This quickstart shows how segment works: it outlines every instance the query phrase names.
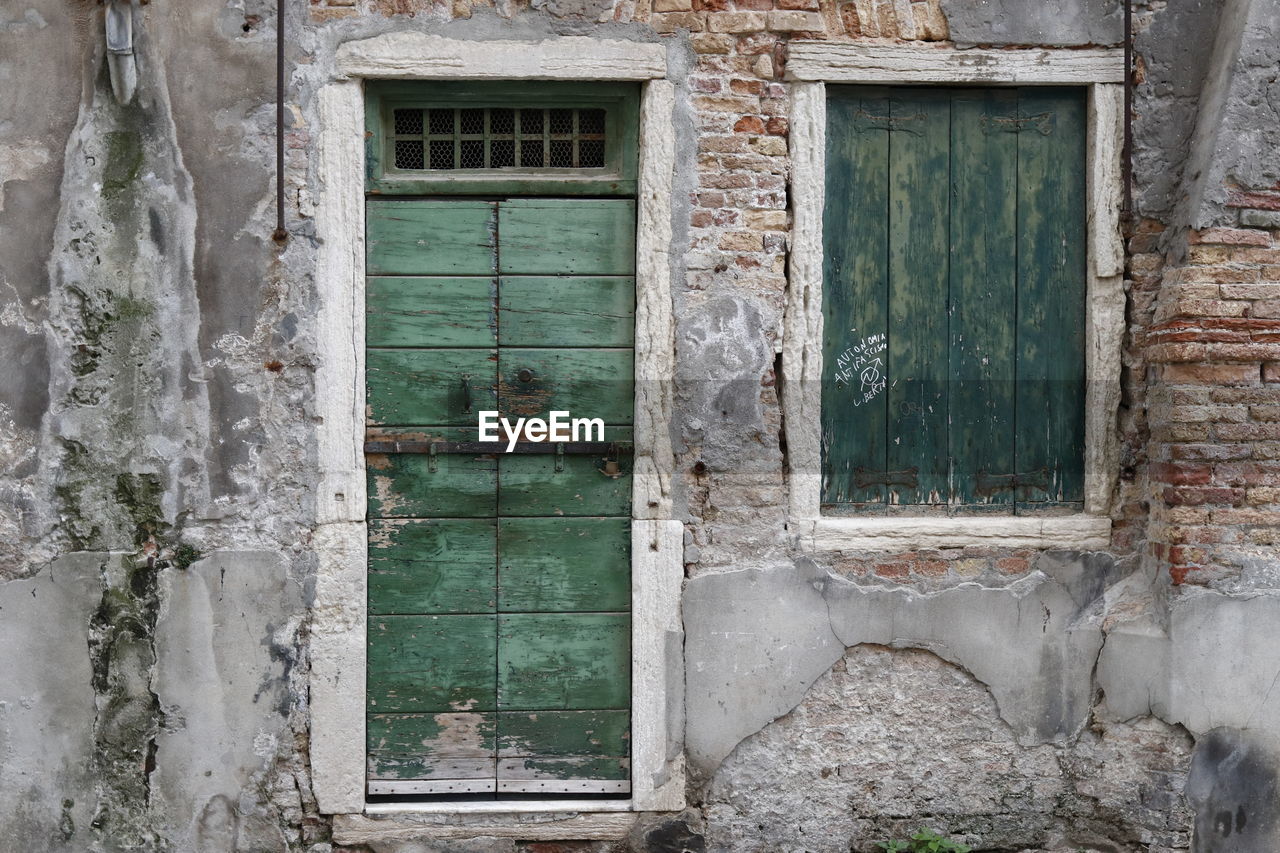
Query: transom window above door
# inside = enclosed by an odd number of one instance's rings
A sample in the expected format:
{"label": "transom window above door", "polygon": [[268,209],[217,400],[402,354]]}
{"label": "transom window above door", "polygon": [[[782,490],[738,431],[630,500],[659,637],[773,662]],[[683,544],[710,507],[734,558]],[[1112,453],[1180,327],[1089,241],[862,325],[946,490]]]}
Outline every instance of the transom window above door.
{"label": "transom window above door", "polygon": [[1079,512],[1084,492],[1086,259],[1085,94],[1083,89],[1052,87],[996,89],[830,86],[828,93],[825,211],[823,229],[822,511],[829,516],[874,513],[1008,513]]}
{"label": "transom window above door", "polygon": [[633,85],[596,83],[439,82],[428,87],[394,80],[369,84],[366,105],[368,190],[373,194],[471,194],[475,193],[632,196],[635,192],[638,91]]}

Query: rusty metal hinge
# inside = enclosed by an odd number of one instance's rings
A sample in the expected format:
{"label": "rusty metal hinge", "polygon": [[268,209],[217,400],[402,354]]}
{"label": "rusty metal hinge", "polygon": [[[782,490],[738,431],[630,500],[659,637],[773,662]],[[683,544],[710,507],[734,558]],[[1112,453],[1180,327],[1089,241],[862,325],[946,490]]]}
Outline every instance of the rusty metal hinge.
{"label": "rusty metal hinge", "polygon": [[1028,116],[1007,117],[983,115],[980,120],[980,126],[986,135],[994,131],[1017,132],[1027,128],[1033,128],[1042,135],[1046,136],[1051,134],[1056,126],[1056,115],[1052,111]]}

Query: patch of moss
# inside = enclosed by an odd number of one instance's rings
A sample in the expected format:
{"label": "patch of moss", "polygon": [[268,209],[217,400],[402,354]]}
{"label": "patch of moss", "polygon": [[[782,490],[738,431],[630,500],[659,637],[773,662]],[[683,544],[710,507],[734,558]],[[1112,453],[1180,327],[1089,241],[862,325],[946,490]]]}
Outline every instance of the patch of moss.
{"label": "patch of moss", "polygon": [[173,550],[173,554],[170,563],[176,569],[185,571],[195,562],[201,559],[202,555],[200,551],[187,543],[179,543]]}
{"label": "patch of moss", "polygon": [[107,150],[103,173],[102,196],[109,199],[118,197],[126,191],[140,175],[144,159],[144,153],[140,134],[132,130],[109,131],[106,135]]}

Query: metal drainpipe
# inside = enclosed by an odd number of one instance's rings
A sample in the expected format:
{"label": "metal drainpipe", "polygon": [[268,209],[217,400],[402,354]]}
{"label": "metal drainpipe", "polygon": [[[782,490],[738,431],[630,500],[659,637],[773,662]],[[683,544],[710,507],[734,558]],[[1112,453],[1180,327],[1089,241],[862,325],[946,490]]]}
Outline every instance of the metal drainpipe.
{"label": "metal drainpipe", "polygon": [[277,0],[276,81],[276,182],[277,219],[276,228],[271,237],[278,244],[282,246],[287,242],[289,236],[285,226],[284,159],[284,96],[285,78],[284,29],[285,23],[284,7],[287,0]]}

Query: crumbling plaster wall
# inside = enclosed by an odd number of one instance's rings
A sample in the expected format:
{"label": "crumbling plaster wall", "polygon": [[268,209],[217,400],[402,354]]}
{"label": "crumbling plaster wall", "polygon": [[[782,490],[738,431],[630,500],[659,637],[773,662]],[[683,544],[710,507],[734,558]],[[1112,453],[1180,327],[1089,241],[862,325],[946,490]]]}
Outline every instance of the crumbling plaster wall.
{"label": "crumbling plaster wall", "polygon": [[[786,42],[799,37],[1009,45],[1116,44],[1119,20],[1116,2],[813,0],[334,0],[290,5],[287,246],[273,247],[273,12],[265,0],[139,8],[141,86],[135,106],[115,106],[102,73],[98,7],[69,0],[29,0],[0,12],[0,350],[12,366],[0,380],[0,628],[13,654],[0,665],[0,834],[27,849],[327,850],[327,826],[308,797],[305,677],[312,568],[314,235],[310,222],[317,89],[332,77],[337,44],[403,28],[481,40],[593,35],[666,43],[677,94],[673,274],[677,314],[677,508],[686,525],[687,747],[696,813],[635,840],[637,849],[850,850],[928,822],[988,849],[1185,850],[1223,850],[1275,850],[1276,649],[1275,569],[1265,554],[1218,589],[1171,588],[1163,559],[1147,547],[1151,438],[1148,361],[1140,336],[1169,292],[1162,273],[1188,223],[1216,225],[1232,180],[1263,187],[1276,176],[1264,128],[1277,127],[1266,78],[1275,3],[1243,3],[1239,28],[1220,35],[1220,5],[1204,0],[1139,3],[1136,183],[1139,201],[1122,431],[1126,449],[1112,550],[1094,554],[977,548],[800,556],[787,527],[785,457],[777,392],[788,233]],[[1226,124],[1210,146],[1201,104],[1212,78]],[[526,850],[519,842],[478,840],[468,850]],[[1206,213],[1178,207],[1199,180]],[[398,853],[439,846],[388,843]]]}

